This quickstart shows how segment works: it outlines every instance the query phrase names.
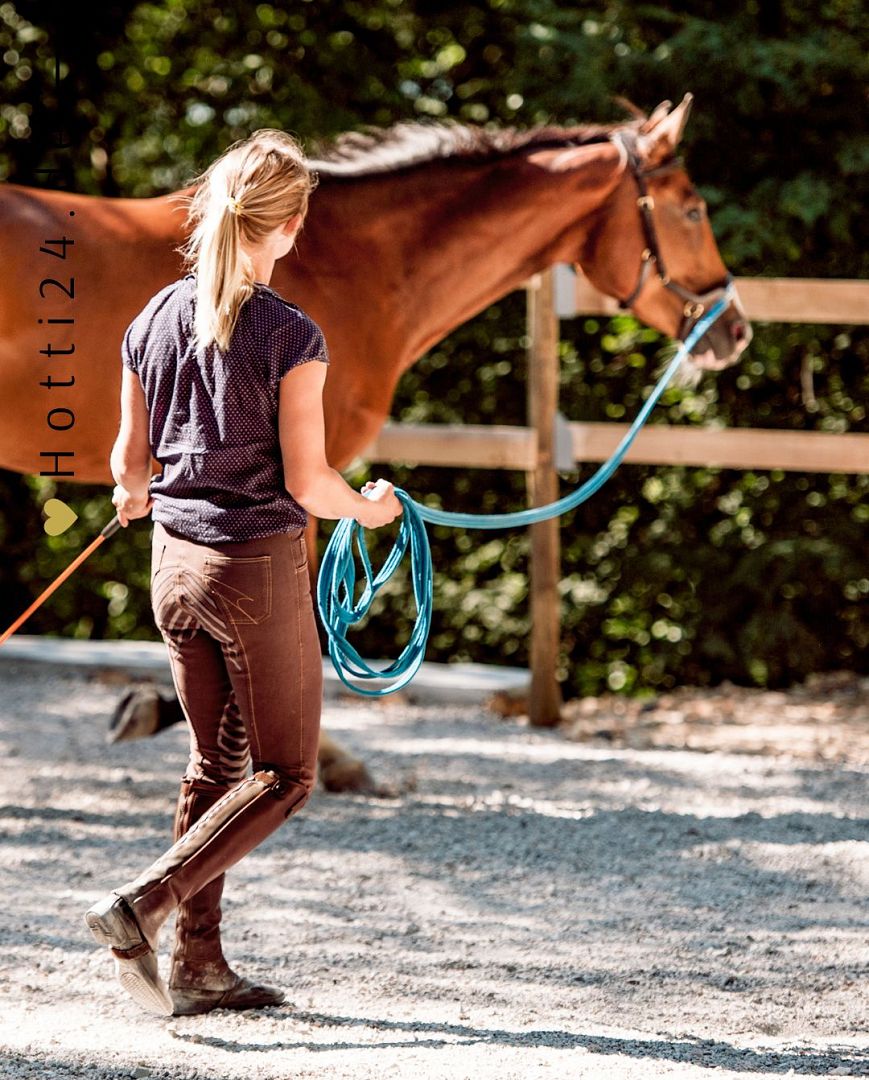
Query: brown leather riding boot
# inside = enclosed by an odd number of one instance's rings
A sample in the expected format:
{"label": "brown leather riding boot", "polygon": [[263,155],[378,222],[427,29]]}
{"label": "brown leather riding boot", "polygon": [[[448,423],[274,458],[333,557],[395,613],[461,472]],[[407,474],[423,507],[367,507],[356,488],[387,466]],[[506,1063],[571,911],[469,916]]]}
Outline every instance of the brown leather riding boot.
{"label": "brown leather riding boot", "polygon": [[108,945],[119,963],[118,973],[124,988],[145,1007],[158,1012],[172,1011],[166,987],[158,973],[154,953],[159,932],[172,910],[187,901],[270,835],[288,816],[300,809],[310,794],[310,787],[280,776],[272,770],[261,771],[236,786],[214,803],[163,856],[139,877],[105,897],[88,912],[86,920],[98,942]]}
{"label": "brown leather riding boot", "polygon": [[[228,965],[222,951],[220,929],[222,896],[225,876],[220,874],[177,908],[175,915],[175,942],[170,969],[169,990],[175,1015],[191,1015],[210,1011],[216,1008],[250,1009],[279,1004],[284,1000],[284,993],[276,988],[254,984],[235,973]],[[174,822],[174,841],[178,840],[226,793],[226,789],[205,782],[183,778]]]}
{"label": "brown leather riding boot", "polygon": [[[229,971],[222,953],[220,934],[221,904],[225,876],[220,874],[177,908],[175,915],[175,939],[169,985],[194,985],[196,978],[208,971],[218,981]],[[184,778],[181,784],[174,825],[173,841],[177,842],[228,790],[214,785]]]}

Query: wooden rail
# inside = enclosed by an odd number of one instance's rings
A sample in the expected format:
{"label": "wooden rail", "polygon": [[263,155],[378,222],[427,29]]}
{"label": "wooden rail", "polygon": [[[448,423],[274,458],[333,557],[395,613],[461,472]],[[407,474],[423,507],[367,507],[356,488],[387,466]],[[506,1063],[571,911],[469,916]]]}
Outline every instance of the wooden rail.
{"label": "wooden rail", "polygon": [[[680,427],[653,423],[641,432],[625,458],[626,463],[815,472],[869,473],[869,434],[812,432],[760,429]],[[535,429],[528,427],[496,425],[418,424],[387,424],[362,455],[366,460],[450,467],[533,471],[538,465]],[[601,462],[607,459],[629,428],[625,423],[572,422],[568,424],[573,462]]]}
{"label": "wooden rail", "polygon": [[[747,318],[755,321],[770,322],[864,325],[869,323],[869,281],[856,280],[793,278],[738,278],[735,283]],[[567,266],[559,265],[555,270],[555,296],[556,312],[560,318],[570,318],[579,315],[616,314],[620,311],[615,300],[601,293],[583,276],[572,272]]]}

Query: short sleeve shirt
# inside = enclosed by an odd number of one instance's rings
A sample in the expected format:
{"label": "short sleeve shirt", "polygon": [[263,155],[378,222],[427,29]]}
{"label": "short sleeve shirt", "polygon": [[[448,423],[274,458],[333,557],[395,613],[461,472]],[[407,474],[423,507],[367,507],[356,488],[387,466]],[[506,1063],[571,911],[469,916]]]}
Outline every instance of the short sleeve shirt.
{"label": "short sleeve shirt", "polygon": [[122,345],[122,363],[139,376],[148,405],[151,451],[164,470],[151,481],[152,518],[187,538],[207,544],[248,540],[304,527],[308,515],[286,490],[278,424],[279,383],[286,372],[309,361],[330,362],[322,331],[306,313],[260,282],[242,307],[227,351],[212,343],[201,351],[194,347],[195,279],[192,272],[157,293],[128,327]]}

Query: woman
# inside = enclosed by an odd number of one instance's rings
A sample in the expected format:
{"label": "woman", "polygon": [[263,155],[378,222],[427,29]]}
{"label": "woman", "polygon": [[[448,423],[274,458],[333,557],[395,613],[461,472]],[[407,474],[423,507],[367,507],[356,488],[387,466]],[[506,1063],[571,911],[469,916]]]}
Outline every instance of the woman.
{"label": "woman", "polygon": [[[110,947],[122,987],[144,1008],[162,1014],[191,1014],[219,1007],[242,1009],[278,1004],[284,995],[271,987],[254,985],[228,968],[220,946],[222,874],[306,803],[315,780],[322,686],[322,665],[310,588],[303,531],[308,511],[321,518],[353,517],[367,528],[380,527],[402,513],[391,484],[380,480],[356,493],[326,462],[322,395],[329,357],[321,330],[304,312],[268,288],[275,261],[293,249],[315,181],[295,140],[280,131],[264,129],[233,145],[200,176],[188,209],[191,237],[180,251],[190,272],[155,295],[129,327],[124,337],[120,432],[110,457],[120,524],[154,513],[151,597],[157,624],[167,645],[176,689],[190,727],[191,750],[175,816],[174,845],[136,879],[111,892],[87,912],[86,921],[97,941]],[[168,987],[158,973],[157,932],[175,909],[175,940]],[[152,454],[164,469],[151,479]]]}

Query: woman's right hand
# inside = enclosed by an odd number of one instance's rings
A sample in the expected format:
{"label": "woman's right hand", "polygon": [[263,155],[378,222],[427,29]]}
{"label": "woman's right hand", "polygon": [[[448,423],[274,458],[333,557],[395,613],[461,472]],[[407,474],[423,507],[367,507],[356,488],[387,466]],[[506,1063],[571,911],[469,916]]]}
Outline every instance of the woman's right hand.
{"label": "woman's right hand", "polygon": [[390,523],[403,513],[402,505],[394,493],[394,485],[386,480],[381,478],[374,482],[369,481],[362,487],[361,492],[366,498],[366,507],[357,514],[355,520],[365,528],[374,529]]}
{"label": "woman's right hand", "polygon": [[121,485],[115,485],[113,492],[112,503],[116,509],[120,525],[126,528],[131,520],[144,517],[151,513],[153,502],[146,483],[144,489],[133,492]]}

